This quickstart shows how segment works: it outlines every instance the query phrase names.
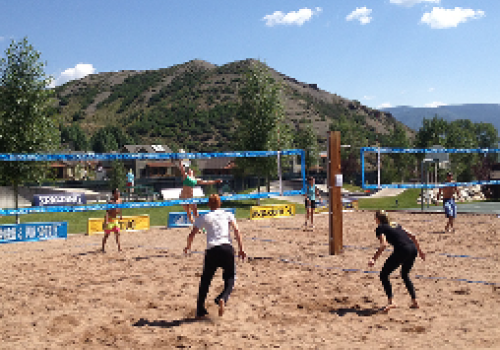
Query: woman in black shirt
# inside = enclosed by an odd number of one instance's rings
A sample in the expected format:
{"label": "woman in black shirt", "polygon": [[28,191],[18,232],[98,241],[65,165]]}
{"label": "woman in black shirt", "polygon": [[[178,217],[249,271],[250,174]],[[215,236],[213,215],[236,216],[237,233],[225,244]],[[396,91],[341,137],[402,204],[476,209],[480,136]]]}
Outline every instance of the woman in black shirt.
{"label": "woman in black shirt", "polygon": [[415,236],[408,231],[403,229],[399,224],[391,222],[388,215],[385,211],[381,210],[376,212],[375,219],[378,226],[376,229],[376,235],[380,242],[380,246],[372,259],[368,263],[369,267],[374,266],[375,262],[386,248],[388,243],[394,247],[394,251],[386,261],[379,275],[388,299],[388,305],[382,310],[386,312],[397,306],[393,301],[392,287],[389,278],[390,274],[401,265],[401,275],[412,300],[411,308],[419,308],[413,285],[409,277],[409,273],[415,261],[417,254],[425,261],[425,255],[421,250]]}

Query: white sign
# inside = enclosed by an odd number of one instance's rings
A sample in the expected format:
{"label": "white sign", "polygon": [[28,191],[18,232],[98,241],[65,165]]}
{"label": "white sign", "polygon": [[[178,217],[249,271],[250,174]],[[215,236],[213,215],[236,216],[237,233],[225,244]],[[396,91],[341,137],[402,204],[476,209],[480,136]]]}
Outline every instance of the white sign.
{"label": "white sign", "polygon": [[336,174],[335,177],[335,186],[338,187],[342,187],[343,185],[343,175],[341,174]]}

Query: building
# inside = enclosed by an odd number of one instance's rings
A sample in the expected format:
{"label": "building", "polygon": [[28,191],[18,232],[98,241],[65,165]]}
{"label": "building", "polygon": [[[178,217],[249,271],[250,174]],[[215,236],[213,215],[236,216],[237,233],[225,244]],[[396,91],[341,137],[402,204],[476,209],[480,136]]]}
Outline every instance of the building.
{"label": "building", "polygon": [[[143,159],[141,160],[124,160],[124,164],[127,170],[132,169],[136,180],[142,178],[176,177],[180,176],[180,171],[176,160],[151,160]],[[122,153],[173,153],[169,147],[165,145],[125,145],[121,150]]]}
{"label": "building", "polygon": [[[492,180],[500,180],[500,162],[495,164],[494,164],[491,169],[489,179]],[[500,185],[493,185],[488,187],[490,187],[490,195],[494,198],[500,198]]]}
{"label": "building", "polygon": [[[95,177],[94,172],[99,162],[97,161],[73,161],[61,160],[63,161],[50,162],[50,168],[52,169],[52,173],[55,179],[59,180],[63,180],[78,181],[85,180]],[[73,151],[68,152],[68,154],[84,154],[87,152]]]}
{"label": "building", "polygon": [[218,158],[198,159],[197,164],[200,174],[198,175],[231,175],[232,171],[235,167],[235,157],[225,157],[223,158]]}

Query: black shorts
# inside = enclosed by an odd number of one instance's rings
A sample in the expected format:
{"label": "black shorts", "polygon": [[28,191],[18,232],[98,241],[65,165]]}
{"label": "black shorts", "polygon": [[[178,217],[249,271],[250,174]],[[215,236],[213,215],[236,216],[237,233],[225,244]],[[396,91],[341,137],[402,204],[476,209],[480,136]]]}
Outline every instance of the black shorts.
{"label": "black shorts", "polygon": [[305,206],[306,208],[310,208],[315,209],[316,207],[316,201],[314,200],[309,200],[307,197],[305,200]]}

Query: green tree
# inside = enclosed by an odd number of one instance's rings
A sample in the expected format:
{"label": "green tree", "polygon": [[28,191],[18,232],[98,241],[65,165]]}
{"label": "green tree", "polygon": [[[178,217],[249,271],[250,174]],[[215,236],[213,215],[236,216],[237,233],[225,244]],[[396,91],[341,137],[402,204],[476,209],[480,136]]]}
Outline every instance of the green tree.
{"label": "green tree", "polygon": [[475,132],[477,140],[478,146],[480,148],[497,148],[499,139],[498,132],[494,126],[490,123],[485,123],[479,122],[481,123],[475,123]]}
{"label": "green tree", "polygon": [[109,125],[98,130],[92,137],[90,142],[92,150],[97,153],[104,153],[112,151],[116,151],[125,145],[134,143],[134,138],[124,133],[123,130],[116,126]]}
{"label": "green tree", "polygon": [[[498,132],[491,124],[485,123],[474,123],[468,119],[461,119],[450,122],[444,120],[436,115],[433,119],[424,119],[422,128],[420,128],[416,136],[416,147],[421,148],[426,148],[436,145],[441,145],[449,149],[462,148],[466,149],[477,148],[496,148],[498,140]],[[451,170],[455,173],[458,181],[471,181],[478,178],[484,178],[488,164],[492,163],[494,156],[489,156],[485,157],[479,154],[471,154],[458,153],[450,155]]]}
{"label": "green tree", "polygon": [[70,143],[75,151],[85,151],[89,150],[89,141],[85,132],[81,128],[79,124],[75,123],[68,126],[70,127],[61,126],[61,143]]}
{"label": "green tree", "polygon": [[[480,148],[498,148],[498,140],[499,142],[498,132],[494,126],[490,123],[475,123],[475,131],[479,149]],[[481,157],[474,167],[475,178],[479,180],[488,180],[492,166],[496,161],[497,154],[488,154]]]}
{"label": "green tree", "polygon": [[435,145],[444,145],[447,139],[448,127],[448,122],[441,118],[436,115],[431,119],[423,118],[423,125],[417,133],[415,141],[415,146],[418,148],[427,148],[431,147]]}
{"label": "green tree", "polygon": [[115,151],[119,148],[113,135],[108,132],[104,129],[101,129],[93,135],[91,139],[92,150],[97,153],[106,153],[111,151]]}
{"label": "green tree", "polygon": [[112,162],[112,171],[110,179],[110,189],[112,190],[116,188],[118,188],[122,194],[123,192],[124,194],[126,187],[126,169],[124,163],[121,161],[117,160]]}
{"label": "green tree", "polygon": [[[395,181],[405,182],[405,179],[409,177],[416,164],[411,160],[415,158],[408,154],[394,154],[387,154],[382,157],[382,166],[381,179],[383,183],[391,183]],[[404,128],[400,124],[396,124],[384,142],[387,147],[396,148],[411,148],[411,143]]]}
{"label": "green tree", "polygon": [[[41,53],[35,50],[25,37],[20,43],[13,40],[0,61],[0,153],[43,153],[54,151],[59,145],[60,138],[58,125],[51,101],[53,91],[47,88],[52,79],[44,74],[44,63],[40,62]],[[12,185],[14,190],[16,210],[18,206],[18,190],[20,185],[27,182],[41,182],[48,174],[48,164],[44,162],[0,162],[0,171],[2,182]],[[16,220],[19,224],[19,216]]]}
{"label": "green tree", "polygon": [[310,168],[318,163],[319,155],[319,148],[317,136],[310,122],[305,127],[298,130],[295,136],[295,146],[299,149],[303,149],[306,151],[306,155],[305,159],[306,169]]}
{"label": "green tree", "polygon": [[[351,147],[347,149],[343,149],[341,153],[341,164],[345,182],[350,182],[355,181],[360,173],[360,153],[356,150],[360,147],[373,146],[377,137],[374,131],[368,131],[363,128],[344,112],[339,112],[338,116],[332,122],[329,129],[332,131],[340,131],[341,135],[341,141],[343,145],[350,145]],[[365,161],[370,162],[369,157]]]}
{"label": "green tree", "polygon": [[[447,136],[445,144],[446,148],[460,148],[469,149],[478,147],[478,140],[476,136],[474,123],[467,119],[460,119],[449,123]],[[450,154],[451,169],[456,175],[456,179],[459,181],[472,181],[475,177],[473,169],[474,165],[479,162],[479,153],[471,154],[457,153],[455,154]]]}
{"label": "green tree", "polygon": [[[261,62],[257,61],[251,64],[243,79],[243,85],[238,92],[241,100],[238,112],[240,122],[237,131],[237,147],[242,150],[249,151],[262,151],[277,150],[288,148],[291,143],[291,138],[284,123],[284,109],[281,95],[282,87],[271,75],[267,67]],[[261,173],[265,175],[268,188],[269,190],[269,177],[276,173],[277,166],[274,158],[266,157],[257,157],[245,159],[239,157],[237,161],[238,167],[251,168],[253,172],[258,174],[259,186]]]}

